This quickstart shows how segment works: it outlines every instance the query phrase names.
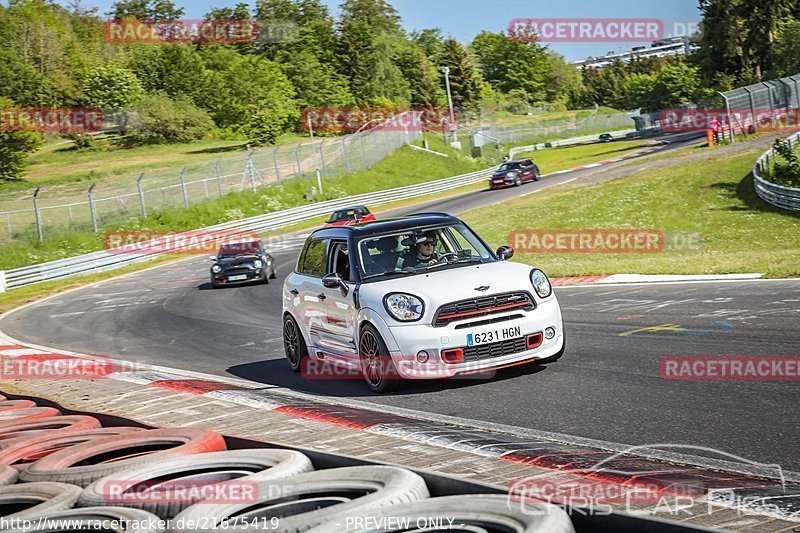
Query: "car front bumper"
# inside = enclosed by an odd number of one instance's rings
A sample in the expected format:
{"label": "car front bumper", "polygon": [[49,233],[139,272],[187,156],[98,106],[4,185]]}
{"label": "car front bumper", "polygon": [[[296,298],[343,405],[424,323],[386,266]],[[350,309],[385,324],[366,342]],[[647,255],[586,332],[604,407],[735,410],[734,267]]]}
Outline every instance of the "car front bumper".
{"label": "car front bumper", "polygon": [[[255,281],[259,281],[263,279],[263,269],[257,269],[252,271],[244,273],[240,272],[235,274],[228,274],[224,272],[217,274],[212,274],[212,278],[215,283],[222,285],[233,285],[250,283]],[[228,278],[243,275],[247,276],[246,279],[230,281]]]}
{"label": "car front bumper", "polygon": [[[457,324],[453,323],[443,327],[434,327],[428,324],[393,326],[387,326],[389,335],[388,344],[394,365],[400,377],[407,379],[438,379],[484,372],[550,357],[561,351],[564,344],[564,334],[562,318],[559,305],[554,296],[539,304],[536,309],[522,313],[522,317],[493,324],[471,328],[456,329]],[[507,343],[506,347],[533,334],[542,333],[542,343],[531,349],[516,350],[497,347],[497,351],[510,353],[494,356],[488,355],[472,356],[459,363],[447,363],[442,358],[442,350],[462,348],[475,353],[475,348],[469,350],[468,334],[474,335],[490,331],[495,332],[519,327],[520,335],[489,344]],[[555,336],[551,339],[545,339],[544,332],[549,327],[555,328]],[[422,351],[428,352],[428,360],[422,363],[417,356]],[[488,347],[483,349],[495,351],[495,347]],[[490,317],[497,318],[505,315],[498,314]]]}
{"label": "car front bumper", "polygon": [[515,181],[514,180],[508,181],[503,180],[505,181],[500,182],[500,181],[494,182],[496,181],[490,181],[490,189],[499,189],[511,187],[515,185]]}

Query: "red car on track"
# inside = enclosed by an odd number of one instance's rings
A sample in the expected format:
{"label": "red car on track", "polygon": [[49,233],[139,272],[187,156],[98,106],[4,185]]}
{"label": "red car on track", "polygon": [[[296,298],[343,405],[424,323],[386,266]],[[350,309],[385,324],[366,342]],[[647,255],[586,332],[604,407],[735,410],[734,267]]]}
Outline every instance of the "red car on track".
{"label": "red car on track", "polygon": [[366,206],[356,206],[349,208],[335,211],[326,223],[324,227],[342,226],[351,225],[362,222],[376,221],[374,213],[373,215]]}

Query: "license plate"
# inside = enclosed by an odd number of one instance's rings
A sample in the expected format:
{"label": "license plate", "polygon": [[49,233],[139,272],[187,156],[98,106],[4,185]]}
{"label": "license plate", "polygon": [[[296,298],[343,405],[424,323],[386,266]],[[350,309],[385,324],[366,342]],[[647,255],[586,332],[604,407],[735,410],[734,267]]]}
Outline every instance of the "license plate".
{"label": "license plate", "polygon": [[507,340],[521,337],[521,326],[512,326],[514,327],[500,328],[494,330],[477,333],[473,333],[467,334],[467,342],[468,346],[472,346]]}
{"label": "license plate", "polygon": [[247,275],[233,275],[235,276],[230,276],[228,277],[228,281],[240,281],[245,280],[247,279]]}

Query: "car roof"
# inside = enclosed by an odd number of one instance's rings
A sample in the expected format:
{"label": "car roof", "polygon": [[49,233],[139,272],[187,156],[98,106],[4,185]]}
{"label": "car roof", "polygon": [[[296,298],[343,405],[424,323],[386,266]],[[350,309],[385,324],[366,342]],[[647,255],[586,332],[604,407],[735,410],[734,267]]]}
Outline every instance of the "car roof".
{"label": "car roof", "polygon": [[527,158],[524,158],[526,159],[520,159],[510,160],[503,163],[505,164],[514,163],[518,163],[520,164],[531,159]]}
{"label": "car roof", "polygon": [[445,213],[421,213],[398,218],[380,220],[360,223],[348,226],[343,226],[319,229],[312,233],[312,236],[337,238],[346,238],[350,236],[360,237],[428,226],[440,224],[460,223],[460,219]]}
{"label": "car roof", "polygon": [[340,212],[345,212],[357,210],[367,210],[366,206],[362,205],[355,205],[357,206],[353,206],[346,208],[338,209],[333,212],[337,213]]}

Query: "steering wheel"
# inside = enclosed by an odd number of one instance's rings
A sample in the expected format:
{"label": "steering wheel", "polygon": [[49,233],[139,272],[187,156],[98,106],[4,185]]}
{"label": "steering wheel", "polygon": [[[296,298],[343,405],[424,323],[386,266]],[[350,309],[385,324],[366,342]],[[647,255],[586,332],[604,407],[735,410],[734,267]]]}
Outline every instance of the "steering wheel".
{"label": "steering wheel", "polygon": [[451,252],[440,255],[438,259],[432,259],[428,264],[437,264],[441,261],[444,261],[449,262],[450,257],[451,258],[457,258],[458,254],[456,253]]}

